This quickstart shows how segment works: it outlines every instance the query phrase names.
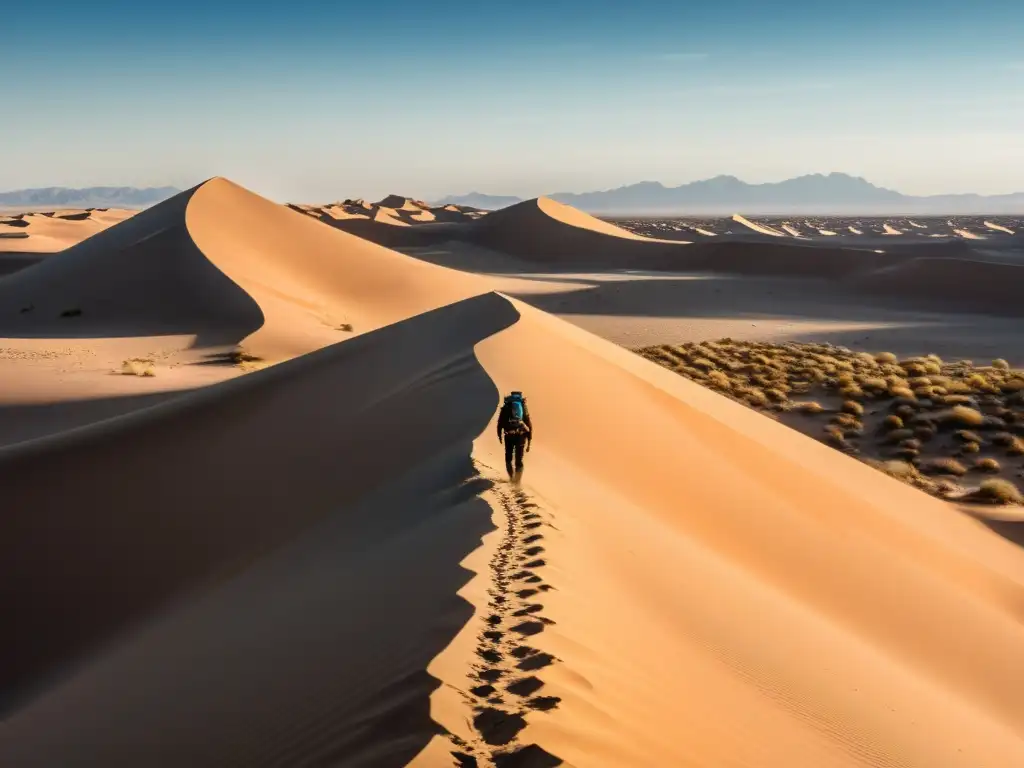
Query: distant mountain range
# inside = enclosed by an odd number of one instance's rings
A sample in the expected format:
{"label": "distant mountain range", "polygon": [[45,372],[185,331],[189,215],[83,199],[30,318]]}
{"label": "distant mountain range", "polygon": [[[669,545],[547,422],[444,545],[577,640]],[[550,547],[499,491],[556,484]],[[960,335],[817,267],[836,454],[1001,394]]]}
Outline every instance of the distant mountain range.
{"label": "distant mountain range", "polygon": [[77,189],[61,187],[49,187],[0,192],[0,208],[140,208],[149,206],[162,201],[181,191],[173,187],[142,188],[128,187],[93,187]]}
{"label": "distant mountain range", "polygon": [[[955,194],[928,196],[911,196],[874,185],[862,178],[841,173],[807,175],[774,183],[749,184],[733,176],[720,176],[675,187],[667,187],[658,182],[646,181],[610,190],[581,193],[554,193],[546,196],[592,214],[615,215],[705,215],[742,213],[761,214],[857,214],[862,215],[925,214],[1024,214],[1024,192],[1002,195]],[[460,204],[493,210],[521,202],[520,198],[472,193],[445,198],[438,204]]]}

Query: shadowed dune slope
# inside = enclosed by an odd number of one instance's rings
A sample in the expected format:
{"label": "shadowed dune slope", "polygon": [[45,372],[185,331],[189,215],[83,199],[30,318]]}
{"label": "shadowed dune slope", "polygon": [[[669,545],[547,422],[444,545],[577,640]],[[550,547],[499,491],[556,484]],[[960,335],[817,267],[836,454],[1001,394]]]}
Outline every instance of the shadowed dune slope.
{"label": "shadowed dune slope", "polygon": [[[4,537],[0,594],[7,616],[22,627],[0,639],[5,660],[0,686],[6,706],[22,705],[45,684],[58,686],[29,704],[0,732],[0,758],[11,765],[226,765],[313,755],[329,740],[342,763],[404,765],[437,729],[429,722],[427,665],[472,611],[455,593],[471,575],[458,565],[490,527],[490,509],[474,500],[479,487],[458,488],[474,477],[469,448],[496,408],[498,392],[473,357],[473,344],[516,321],[517,312],[492,293],[459,303],[188,397],[0,455],[0,472],[16,514],[0,517]],[[98,645],[212,582],[224,581],[323,519],[328,532],[298,545],[298,550],[228,588],[227,596],[191,609],[188,620],[143,628],[113,660],[86,667],[62,686],[61,675]],[[53,715],[63,720],[64,745],[46,735]],[[102,736],[111,717],[121,721],[117,740]],[[292,747],[293,732],[313,727],[306,744]],[[421,402],[447,416],[437,425]],[[369,745],[359,745],[374,728],[383,729]],[[334,707],[335,722],[317,724]]]}
{"label": "shadowed dune slope", "polygon": [[1001,315],[1023,315],[1024,311],[1020,298],[1024,280],[1024,267],[1019,265],[957,258],[916,258],[884,270],[879,270],[862,276],[854,283],[855,287],[867,293],[901,296],[931,302],[947,311],[978,311]]}
{"label": "shadowed dune slope", "polygon": [[[531,654],[507,674],[543,695],[509,737],[487,734],[474,747],[533,745],[568,765],[625,768],[650,765],[970,768],[1024,764],[1024,612],[1024,554],[973,519],[834,450],[554,317],[490,291],[484,278],[467,278],[367,244],[358,249],[342,234],[224,182],[209,182],[186,205],[186,224],[197,248],[262,310],[267,344],[286,350],[314,343],[305,315],[280,312],[260,275],[286,297],[319,275],[318,296],[379,322],[376,330],[287,362],[106,423],[0,450],[8,513],[0,518],[0,595],[13,631],[0,636],[6,666],[0,677],[8,715],[0,734],[0,763],[13,765],[280,766],[291,765],[456,766],[445,730],[471,740],[482,659],[474,643],[490,623],[487,604],[498,585],[487,563],[501,548],[489,534],[494,494],[504,494],[493,521],[503,529],[505,509],[532,527],[514,593],[527,617],[502,629]],[[520,495],[498,482],[504,457],[493,433],[499,394],[526,391],[537,432]],[[262,217],[275,223],[253,234],[239,223]]]}

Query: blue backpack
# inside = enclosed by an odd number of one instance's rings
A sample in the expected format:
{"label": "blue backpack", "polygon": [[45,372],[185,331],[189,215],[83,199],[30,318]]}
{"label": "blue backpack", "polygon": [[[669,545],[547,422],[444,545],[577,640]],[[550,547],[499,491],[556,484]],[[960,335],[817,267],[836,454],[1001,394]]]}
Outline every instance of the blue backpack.
{"label": "blue backpack", "polygon": [[508,413],[509,426],[514,430],[519,428],[524,419],[525,407],[525,400],[520,392],[514,392],[505,398],[505,402],[509,406]]}

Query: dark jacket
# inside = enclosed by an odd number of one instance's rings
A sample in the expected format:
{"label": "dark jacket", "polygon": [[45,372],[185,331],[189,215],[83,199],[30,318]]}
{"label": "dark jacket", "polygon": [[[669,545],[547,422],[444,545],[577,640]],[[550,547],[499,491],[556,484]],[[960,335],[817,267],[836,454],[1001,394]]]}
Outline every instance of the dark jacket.
{"label": "dark jacket", "polygon": [[532,440],[533,434],[533,428],[529,412],[524,399],[523,404],[523,422],[526,428],[526,432],[522,434],[518,434],[514,432],[508,432],[511,408],[509,403],[503,403],[497,422],[497,434],[500,440],[505,432],[508,438],[516,438]]}

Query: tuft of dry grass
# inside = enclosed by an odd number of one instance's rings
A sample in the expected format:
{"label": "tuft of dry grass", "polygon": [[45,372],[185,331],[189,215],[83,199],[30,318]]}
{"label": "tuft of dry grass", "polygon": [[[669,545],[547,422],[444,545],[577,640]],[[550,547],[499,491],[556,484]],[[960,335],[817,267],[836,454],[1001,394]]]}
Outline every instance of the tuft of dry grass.
{"label": "tuft of dry grass", "polygon": [[874,359],[878,363],[887,363],[894,364],[898,363],[898,357],[894,354],[890,352],[883,352],[877,354]]}
{"label": "tuft of dry grass", "polygon": [[841,410],[845,413],[860,417],[864,414],[864,409],[863,405],[853,400],[847,400],[842,403]]}
{"label": "tuft of dry grass", "polygon": [[992,361],[992,367],[999,370],[1009,370],[1010,367],[1008,362],[1004,359],[999,358]]}
{"label": "tuft of dry grass", "polygon": [[890,414],[883,419],[882,424],[883,429],[894,430],[904,429],[904,420],[899,416],[894,414]]}
{"label": "tuft of dry grass", "polygon": [[961,476],[967,473],[967,468],[960,462],[954,458],[948,457],[941,457],[924,461],[920,468],[922,472],[929,474],[946,474],[950,475]]}
{"label": "tuft of dry grass", "polygon": [[1001,468],[999,462],[993,458],[981,458],[976,460],[974,466],[976,470],[985,472],[998,473]]}
{"label": "tuft of dry grass", "polygon": [[945,412],[938,415],[941,422],[955,424],[961,424],[965,426],[981,426],[985,421],[984,415],[978,410],[964,406],[957,405]]}
{"label": "tuft of dry grass", "polygon": [[955,437],[964,442],[971,442],[980,444],[983,442],[983,438],[976,433],[969,430],[958,430],[954,433]]}
{"label": "tuft of dry grass", "polygon": [[143,358],[132,358],[123,361],[119,373],[122,375],[130,375],[142,377],[151,377],[155,376],[154,360]]}
{"label": "tuft of dry grass", "polygon": [[259,362],[263,360],[260,357],[252,354],[241,345],[232,350],[229,355],[231,362],[237,364]]}
{"label": "tuft of dry grass", "polygon": [[790,405],[789,410],[800,413],[809,414],[818,414],[824,412],[825,408],[821,404],[816,401],[804,401],[802,402],[792,402]]}
{"label": "tuft of dry grass", "polygon": [[960,454],[972,454],[980,452],[980,444],[973,442],[968,442],[963,444],[960,448]]}
{"label": "tuft of dry grass", "polygon": [[982,481],[978,490],[972,495],[974,499],[991,503],[1006,504],[1024,504],[1024,496],[1015,484],[1007,480],[999,478],[990,478]]}
{"label": "tuft of dry grass", "polygon": [[914,437],[914,430],[905,428],[901,429],[895,429],[890,431],[885,435],[884,440],[885,443],[892,444],[899,443]]}

